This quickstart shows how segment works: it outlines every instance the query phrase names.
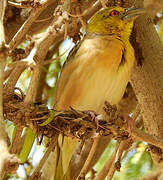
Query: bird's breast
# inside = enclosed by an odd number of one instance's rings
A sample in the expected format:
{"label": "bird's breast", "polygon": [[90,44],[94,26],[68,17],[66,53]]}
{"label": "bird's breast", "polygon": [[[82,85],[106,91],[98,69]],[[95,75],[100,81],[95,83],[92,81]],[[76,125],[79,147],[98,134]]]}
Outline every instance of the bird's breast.
{"label": "bird's breast", "polygon": [[68,109],[70,106],[79,110],[93,110],[99,113],[102,113],[104,102],[106,100],[112,104],[117,104],[121,98],[125,90],[129,77],[131,69],[131,66],[127,65],[123,67],[121,72],[118,71],[121,62],[124,49],[123,43],[116,39],[98,37],[91,39],[85,39],[78,50],[76,54],[66,65],[63,69],[60,78],[57,90],[56,97],[57,102],[56,107],[58,109]]}

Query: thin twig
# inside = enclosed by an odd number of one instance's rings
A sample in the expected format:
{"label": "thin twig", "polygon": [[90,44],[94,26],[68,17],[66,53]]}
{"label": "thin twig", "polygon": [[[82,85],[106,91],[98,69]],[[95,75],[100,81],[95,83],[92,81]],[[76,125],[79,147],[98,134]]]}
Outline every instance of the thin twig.
{"label": "thin twig", "polygon": [[11,73],[16,67],[20,66],[24,66],[24,69],[26,67],[30,67],[30,64],[28,62],[22,61],[17,61],[15,62],[14,62],[8,65],[8,67],[6,71],[4,71],[4,80],[5,80],[9,77]]}
{"label": "thin twig", "polygon": [[65,11],[67,11],[70,6],[71,2],[71,0],[68,0],[64,2],[63,9]]}
{"label": "thin twig", "polygon": [[144,6],[149,14],[153,16],[154,17],[156,13],[162,10],[163,8],[163,1],[161,0],[144,0]]}
{"label": "thin twig", "polygon": [[33,23],[44,9],[53,1],[51,0],[48,0],[44,1],[41,5],[40,3],[39,7],[33,9],[28,18],[17,32],[9,44],[9,49],[12,50],[19,44],[22,39],[26,34]]}
{"label": "thin twig", "polygon": [[2,51],[4,49],[1,49],[2,48],[4,48],[5,42],[5,36],[4,23],[4,19],[5,11],[7,3],[7,1],[5,0],[0,2],[0,50]]}
{"label": "thin twig", "polygon": [[120,144],[118,143],[115,150],[110,158],[106,163],[102,170],[101,170],[95,179],[96,180],[100,180],[105,179],[105,178],[107,175],[111,167],[115,160],[117,152],[119,148]]}
{"label": "thin twig", "polygon": [[12,70],[7,82],[5,85],[5,86],[4,88],[9,95],[11,93],[12,95],[15,86],[20,76],[28,66],[28,62],[19,62],[19,64],[18,62],[13,70]]}
{"label": "thin twig", "polygon": [[54,58],[53,58],[49,60],[44,61],[42,64],[42,65],[46,65],[51,63],[56,60],[62,57],[67,51],[71,49],[71,45],[69,48],[59,55]]}
{"label": "thin twig", "polygon": [[53,18],[53,16],[48,17],[43,19],[38,19],[34,21],[37,23],[38,23],[42,22],[47,21]]}
{"label": "thin twig", "polygon": [[51,142],[48,148],[43,157],[40,161],[38,165],[31,176],[30,175],[29,180],[33,180],[35,177],[36,176],[39,174],[42,168],[45,163],[45,162],[48,158],[50,154],[56,145],[57,141],[58,137],[57,139],[58,135],[57,134],[57,136],[52,139],[54,140],[51,140]]}
{"label": "thin twig", "polygon": [[131,131],[131,135],[135,140],[139,141],[143,141],[153,145],[162,149],[163,149],[163,140],[159,138],[144,132],[138,129],[134,128],[132,132]]}
{"label": "thin twig", "polygon": [[107,0],[100,0],[103,8],[104,8],[108,7],[106,6]]}
{"label": "thin twig", "polygon": [[136,109],[132,116],[133,121],[135,122],[140,113],[141,109],[140,110],[140,106],[141,105],[137,104]]}
{"label": "thin twig", "polygon": [[32,8],[30,4],[23,4],[20,2],[21,3],[9,1],[8,2],[9,5],[17,8],[22,8],[20,9],[25,8]]}
{"label": "thin twig", "polygon": [[[114,174],[117,169],[116,165],[114,164],[118,162],[120,163],[120,162],[123,152],[128,148],[130,147],[126,144],[126,141],[122,141],[122,143],[121,141],[117,151],[115,160],[110,169],[109,170],[107,177],[107,180],[111,180]],[[126,147],[127,145],[127,148]]]}
{"label": "thin twig", "polygon": [[95,138],[94,137],[94,141],[91,149],[88,156],[82,169],[80,173],[80,176],[78,177],[82,178],[85,177],[85,176],[88,171],[89,166],[90,168],[90,163],[91,163],[95,153],[97,152],[95,151],[97,151],[100,138],[100,136],[99,136]]}
{"label": "thin twig", "polygon": [[85,15],[83,14],[75,14],[75,15],[68,12],[67,13],[68,15],[72,17],[78,18],[79,17],[83,17]]}
{"label": "thin twig", "polygon": [[83,15],[86,19],[87,20],[97,11],[102,7],[100,0],[98,1],[94,4],[95,5],[89,8],[85,11],[84,10]]}
{"label": "thin twig", "polygon": [[20,150],[18,146],[21,141],[21,137],[23,129],[22,127],[18,126],[14,136],[13,139],[12,145],[10,149],[10,153],[15,154],[20,153],[18,151]]}

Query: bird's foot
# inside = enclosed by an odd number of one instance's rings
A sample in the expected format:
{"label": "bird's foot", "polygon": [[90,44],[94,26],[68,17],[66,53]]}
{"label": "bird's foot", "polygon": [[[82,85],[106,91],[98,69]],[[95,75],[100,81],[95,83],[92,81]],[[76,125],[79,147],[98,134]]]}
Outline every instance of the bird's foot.
{"label": "bird's foot", "polygon": [[122,118],[124,118],[126,123],[124,124],[124,128],[127,132],[131,134],[135,126],[135,124],[133,118],[129,116],[125,116]]}

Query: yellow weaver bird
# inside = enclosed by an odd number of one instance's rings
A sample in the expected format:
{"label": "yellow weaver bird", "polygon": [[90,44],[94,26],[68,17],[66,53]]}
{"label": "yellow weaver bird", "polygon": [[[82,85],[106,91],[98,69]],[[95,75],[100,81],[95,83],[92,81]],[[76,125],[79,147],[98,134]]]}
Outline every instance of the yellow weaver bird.
{"label": "yellow weaver bird", "polygon": [[[104,115],[103,105],[104,107],[104,101],[108,101],[112,105],[117,104],[123,96],[127,84],[129,80],[134,60],[134,51],[129,41],[129,38],[133,27],[133,23],[137,16],[143,12],[141,9],[125,9],[121,7],[113,7],[105,9],[98,12],[91,18],[86,31],[86,35],[78,46],[72,50],[69,57],[64,66],[61,73],[56,93],[56,102],[55,109],[60,110],[64,110],[69,109],[70,106],[77,110],[91,110]],[[60,151],[58,160],[56,165],[55,180],[66,180],[70,179],[69,168],[69,164],[73,153],[78,143],[78,139],[73,139],[69,137],[60,137],[59,140]]]}

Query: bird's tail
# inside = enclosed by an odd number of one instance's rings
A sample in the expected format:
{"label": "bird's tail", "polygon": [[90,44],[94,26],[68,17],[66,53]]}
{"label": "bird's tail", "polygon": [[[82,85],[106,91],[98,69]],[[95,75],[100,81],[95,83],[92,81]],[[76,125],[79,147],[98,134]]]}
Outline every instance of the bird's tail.
{"label": "bird's tail", "polygon": [[74,153],[78,143],[78,139],[64,136],[64,137],[61,135],[59,135],[58,141],[60,153],[59,151],[59,157],[56,170],[55,177],[54,179],[57,180],[70,180],[70,173],[69,166],[73,153]]}
{"label": "bird's tail", "polygon": [[[50,171],[51,168],[54,171],[45,176],[45,174],[43,180],[70,180],[70,169],[69,167],[72,156],[75,151],[76,148],[79,142],[77,138],[73,138],[64,136],[63,135],[59,135],[58,142],[58,148],[57,146],[54,152],[53,151],[46,163],[43,171]],[[44,172],[43,173],[44,175]]]}

